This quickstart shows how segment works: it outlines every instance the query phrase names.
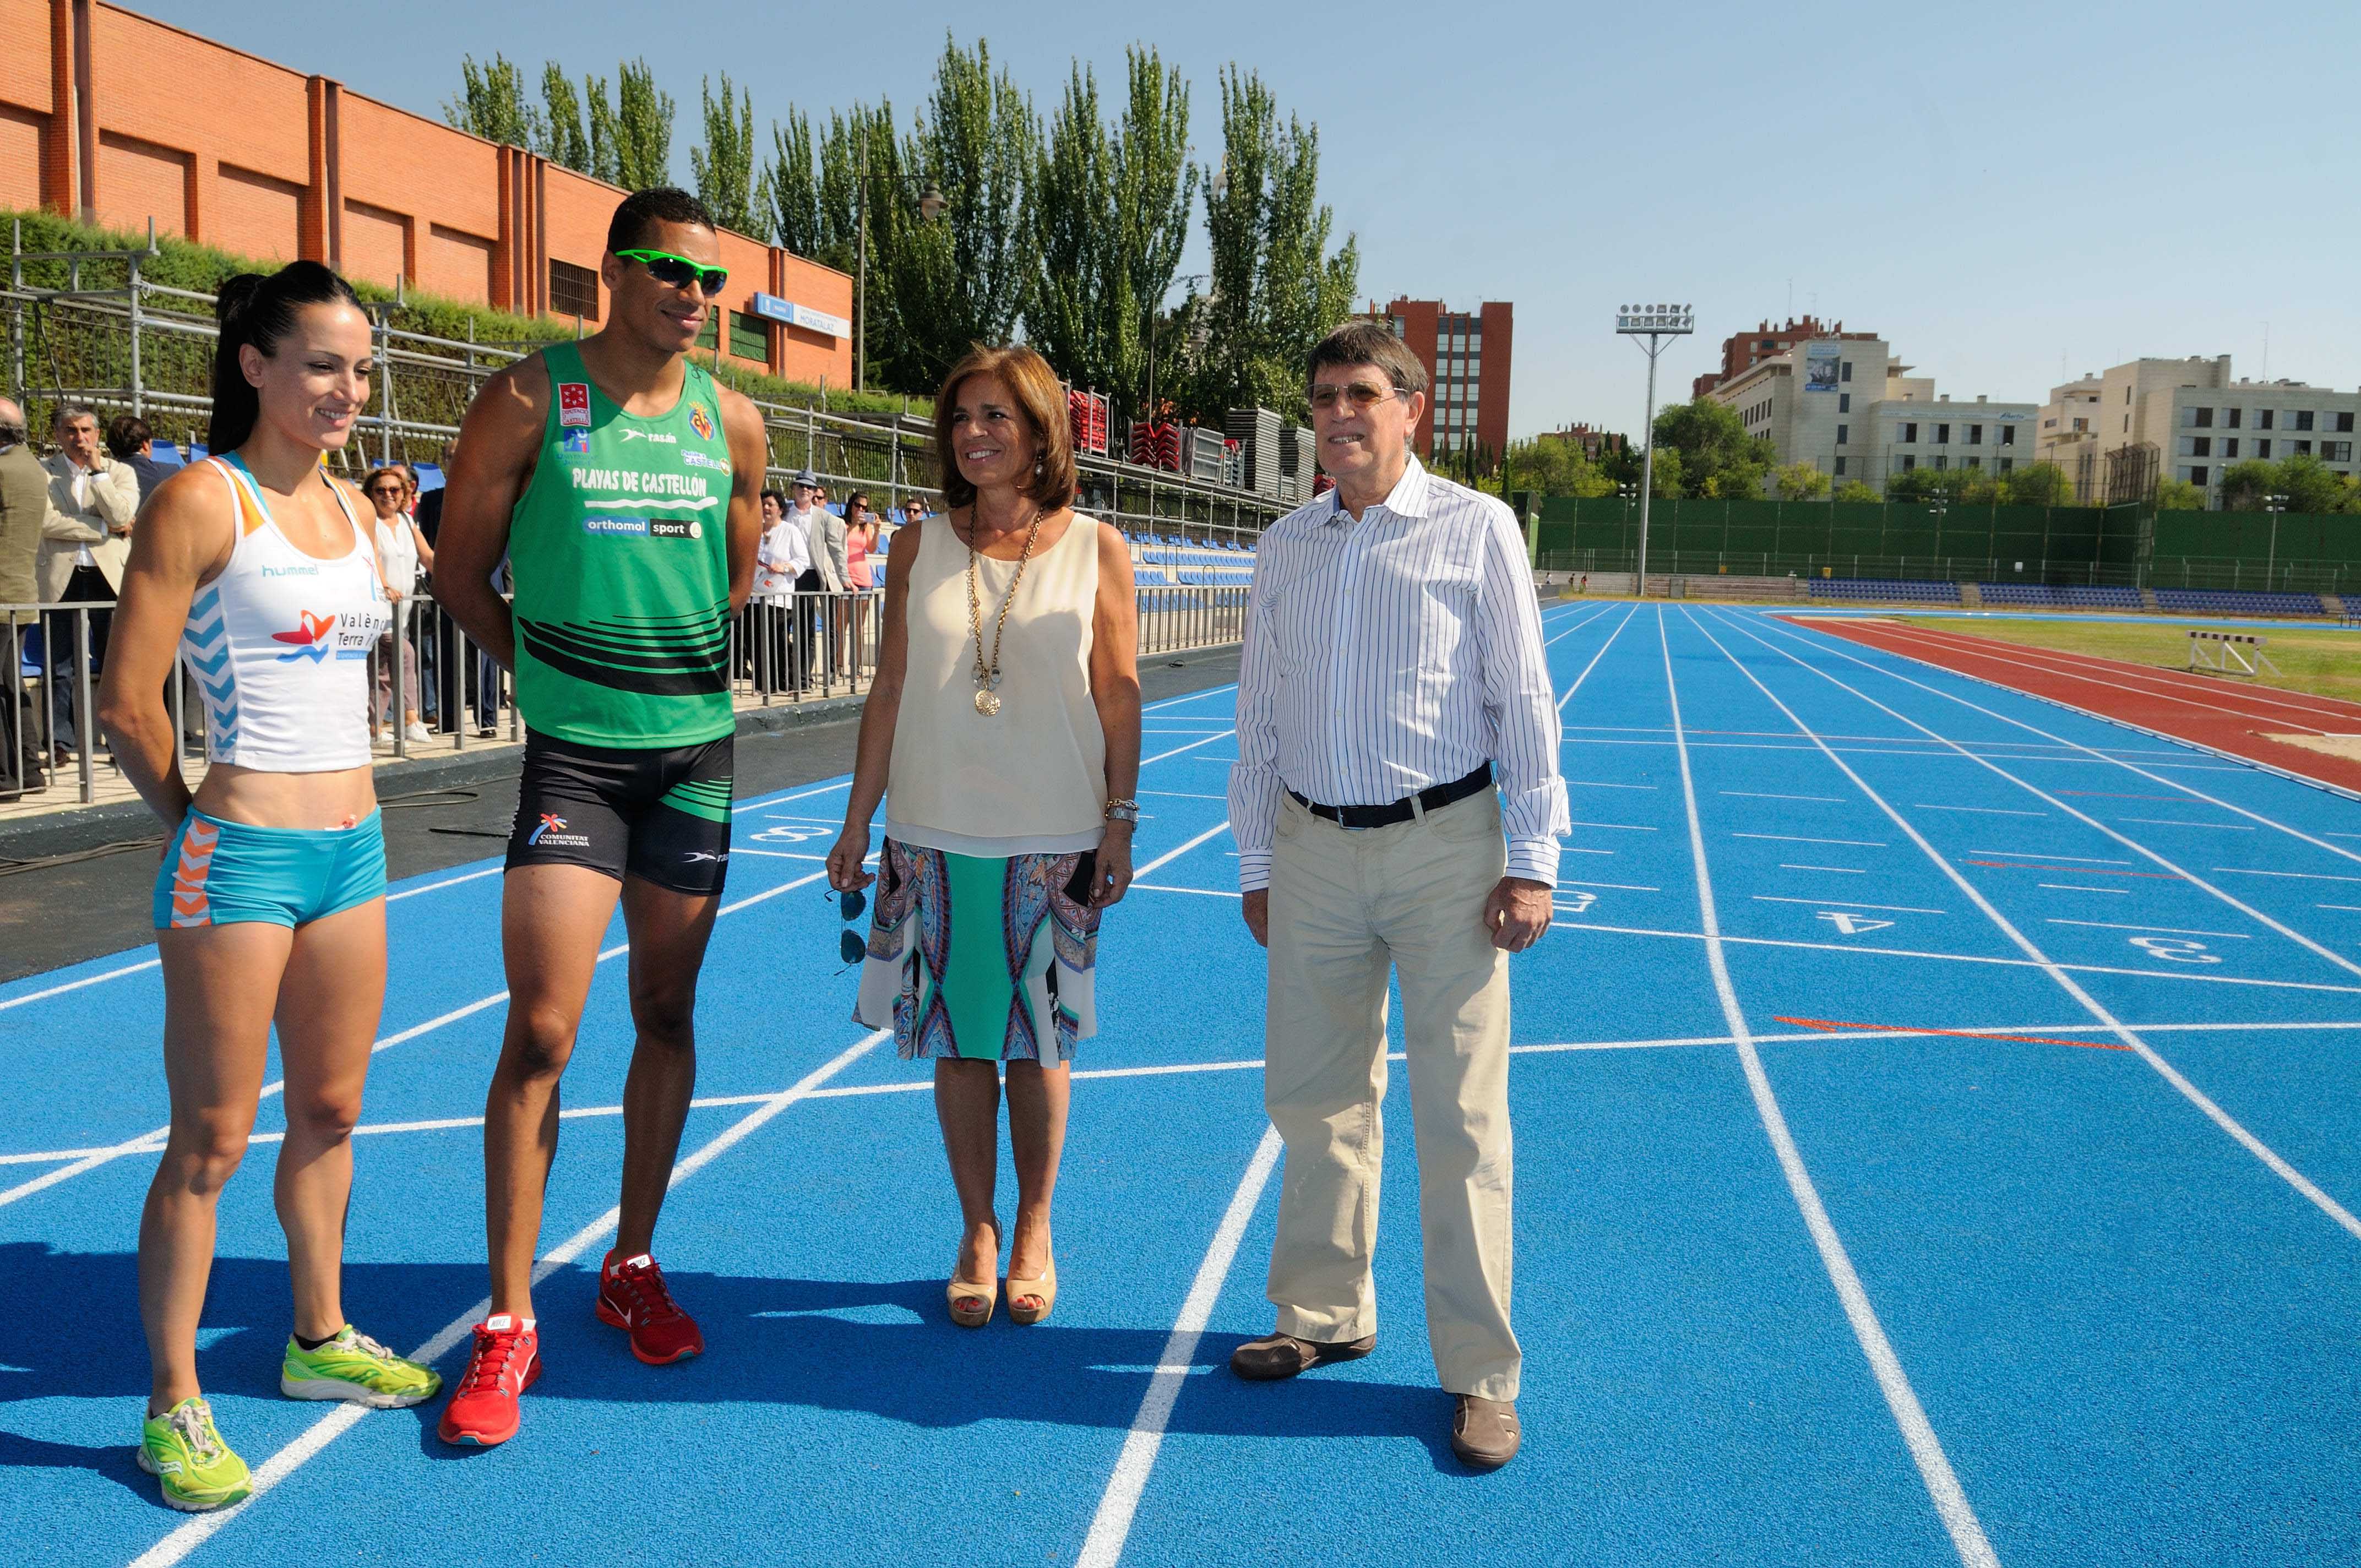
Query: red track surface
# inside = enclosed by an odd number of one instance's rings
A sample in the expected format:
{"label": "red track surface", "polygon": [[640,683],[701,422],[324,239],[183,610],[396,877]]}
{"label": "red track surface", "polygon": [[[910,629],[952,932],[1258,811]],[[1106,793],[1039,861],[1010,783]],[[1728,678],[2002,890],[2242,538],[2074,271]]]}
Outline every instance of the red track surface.
{"label": "red track surface", "polygon": [[1892,622],[1831,619],[1808,620],[1813,629],[2249,759],[2361,792],[2361,762],[2267,739],[2272,733],[2361,735],[2361,703],[2246,684],[2241,677],[2213,677]]}

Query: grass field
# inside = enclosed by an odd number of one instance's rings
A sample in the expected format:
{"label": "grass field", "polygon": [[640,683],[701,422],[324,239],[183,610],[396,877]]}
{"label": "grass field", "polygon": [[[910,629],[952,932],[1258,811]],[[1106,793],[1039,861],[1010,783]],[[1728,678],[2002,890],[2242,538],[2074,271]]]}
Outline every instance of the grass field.
{"label": "grass field", "polygon": [[[2188,625],[2169,619],[2149,623],[2050,619],[1974,619],[1954,616],[1936,618],[1900,616],[1896,620],[1929,630],[1981,637],[2173,669],[2188,668]],[[2307,629],[2267,631],[2265,653],[2281,673],[2280,678],[2262,677],[2269,684],[2288,690],[2361,701],[2361,635],[2346,630]]]}

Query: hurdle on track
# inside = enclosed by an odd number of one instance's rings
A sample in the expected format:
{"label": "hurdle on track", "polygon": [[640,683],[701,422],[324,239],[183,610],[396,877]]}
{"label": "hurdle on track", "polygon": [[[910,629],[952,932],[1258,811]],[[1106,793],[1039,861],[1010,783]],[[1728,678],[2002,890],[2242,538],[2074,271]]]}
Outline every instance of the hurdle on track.
{"label": "hurdle on track", "polygon": [[[2282,674],[2262,651],[2268,639],[2258,634],[2192,630],[2188,631],[2189,670],[2254,676],[2258,673],[2257,666],[2278,676]],[[2242,649],[2250,647],[2254,650],[2251,661]]]}

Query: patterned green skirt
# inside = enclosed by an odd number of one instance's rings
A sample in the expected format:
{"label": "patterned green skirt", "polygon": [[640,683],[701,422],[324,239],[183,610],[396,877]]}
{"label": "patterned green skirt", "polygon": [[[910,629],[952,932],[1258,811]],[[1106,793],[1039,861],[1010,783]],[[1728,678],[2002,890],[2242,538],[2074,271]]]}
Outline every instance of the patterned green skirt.
{"label": "patterned green skirt", "polygon": [[906,845],[889,838],[884,840],[855,1020],[872,1028],[892,1027],[900,1057],[1068,1062],[1078,1041],[1095,1033],[1093,983],[1100,910],[1068,894],[1089,852],[979,857]]}

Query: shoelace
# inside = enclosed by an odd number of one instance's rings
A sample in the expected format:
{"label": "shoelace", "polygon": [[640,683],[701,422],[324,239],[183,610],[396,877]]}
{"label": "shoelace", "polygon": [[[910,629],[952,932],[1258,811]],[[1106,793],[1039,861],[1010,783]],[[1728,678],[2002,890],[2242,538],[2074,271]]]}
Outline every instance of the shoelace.
{"label": "shoelace", "polygon": [[475,1331],[476,1345],[461,1392],[473,1393],[496,1388],[500,1385],[522,1338],[521,1331],[493,1331],[478,1326]]}
{"label": "shoelace", "polygon": [[351,1347],[374,1357],[389,1360],[399,1359],[387,1346],[357,1330],[348,1330],[346,1343]]}
{"label": "shoelace", "polygon": [[199,1405],[182,1405],[170,1414],[168,1423],[180,1436],[200,1463],[210,1463],[216,1455],[219,1443],[210,1430],[209,1410]]}
{"label": "shoelace", "polygon": [[650,1324],[670,1321],[685,1315],[671,1297],[658,1266],[652,1264],[639,1267],[620,1269],[610,1277],[610,1283],[622,1288],[630,1294],[632,1310],[631,1316],[635,1324]]}

